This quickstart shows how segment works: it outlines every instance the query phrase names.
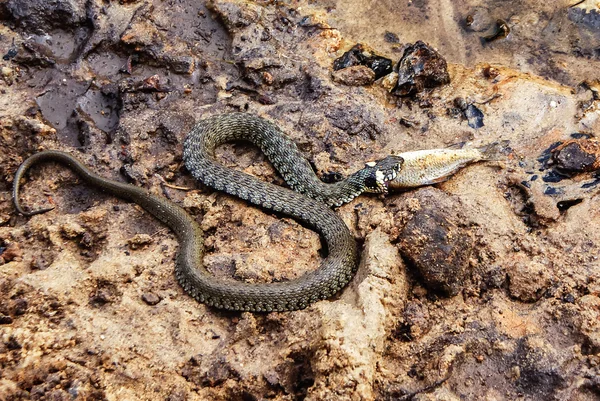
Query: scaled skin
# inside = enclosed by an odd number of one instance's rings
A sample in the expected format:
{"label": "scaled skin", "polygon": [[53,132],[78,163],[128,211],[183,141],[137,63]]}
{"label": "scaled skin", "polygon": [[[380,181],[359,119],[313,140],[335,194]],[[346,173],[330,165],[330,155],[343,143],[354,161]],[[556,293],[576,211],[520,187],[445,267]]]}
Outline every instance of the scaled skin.
{"label": "scaled skin", "polygon": [[393,180],[388,183],[390,190],[399,190],[442,182],[446,180],[460,169],[468,164],[484,160],[495,160],[499,159],[507,144],[506,142],[499,142],[478,148],[450,149],[451,148],[423,150],[406,152],[397,155],[404,160],[402,168]]}

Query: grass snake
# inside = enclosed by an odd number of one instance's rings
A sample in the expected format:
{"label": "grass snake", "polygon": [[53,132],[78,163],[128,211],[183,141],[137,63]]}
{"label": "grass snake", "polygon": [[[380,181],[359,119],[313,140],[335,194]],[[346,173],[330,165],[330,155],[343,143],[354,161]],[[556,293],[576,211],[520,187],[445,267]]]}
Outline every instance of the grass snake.
{"label": "grass snake", "polygon": [[[206,185],[240,198],[263,208],[289,216],[308,225],[322,236],[328,249],[328,255],[316,270],[290,281],[267,283],[250,283],[218,279],[203,267],[203,234],[198,224],[185,210],[168,199],[154,195],[140,187],[104,178],[92,172],[80,161],[67,153],[51,150],[36,153],[23,162],[15,174],[13,189],[13,198],[16,209],[24,215],[29,216],[52,210],[48,208],[34,211],[25,211],[19,202],[19,184],[26,171],[34,165],[46,161],[55,161],[68,166],[86,182],[108,193],[134,202],[171,228],[178,237],[180,248],[176,259],[175,276],[185,291],[198,301],[221,309],[261,312],[303,309],[313,302],[333,296],[350,281],[358,266],[357,244],[346,225],[328,206],[338,206],[365,192],[385,192],[389,181],[395,177],[402,164],[402,158],[389,156],[378,162],[370,162],[362,169],[340,182],[328,184],[319,180],[292,140],[275,125],[262,118],[243,113],[229,113],[202,120],[194,126],[184,142],[183,159],[187,168],[194,177]],[[248,141],[258,146],[293,190],[261,181],[247,174],[224,167],[214,159],[215,147],[229,141]]]}

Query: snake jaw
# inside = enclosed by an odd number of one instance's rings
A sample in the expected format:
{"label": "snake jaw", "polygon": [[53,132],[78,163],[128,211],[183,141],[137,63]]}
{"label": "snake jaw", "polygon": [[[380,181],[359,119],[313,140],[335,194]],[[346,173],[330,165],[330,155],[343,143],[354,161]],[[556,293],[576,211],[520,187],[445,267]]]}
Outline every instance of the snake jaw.
{"label": "snake jaw", "polygon": [[388,194],[389,190],[389,185],[397,176],[402,166],[404,160],[400,157],[396,156],[389,156],[377,162],[371,162],[365,163],[367,169],[371,170],[371,174],[369,179],[365,180],[366,186],[366,192],[385,194]]}

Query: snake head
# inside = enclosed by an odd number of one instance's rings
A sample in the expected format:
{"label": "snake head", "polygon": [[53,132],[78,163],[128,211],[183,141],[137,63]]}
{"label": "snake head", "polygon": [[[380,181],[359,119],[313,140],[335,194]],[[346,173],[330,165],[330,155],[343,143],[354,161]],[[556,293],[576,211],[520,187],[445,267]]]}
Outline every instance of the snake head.
{"label": "snake head", "polygon": [[364,192],[388,194],[388,184],[395,179],[403,164],[404,160],[402,157],[390,155],[376,162],[369,162],[365,164],[365,168],[363,169],[367,174],[365,181],[365,188]]}

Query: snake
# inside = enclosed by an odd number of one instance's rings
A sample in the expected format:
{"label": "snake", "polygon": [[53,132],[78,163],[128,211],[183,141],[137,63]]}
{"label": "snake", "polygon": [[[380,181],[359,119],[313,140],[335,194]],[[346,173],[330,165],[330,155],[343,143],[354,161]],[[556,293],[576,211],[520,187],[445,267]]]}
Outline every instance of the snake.
{"label": "snake", "polygon": [[[175,233],[179,243],[175,264],[175,276],[184,291],[199,302],[219,309],[256,312],[286,311],[303,309],[316,301],[329,298],[345,287],[353,277],[358,267],[358,247],[355,239],[344,222],[331,208],[350,201],[364,192],[385,193],[389,182],[395,178],[402,165],[402,158],[395,156],[388,156],[376,162],[366,163],[365,167],[341,181],[326,184],[316,176],[310,164],[290,138],[275,124],[263,118],[247,113],[221,114],[199,121],[188,134],[183,144],[183,161],[188,171],[203,184],[247,201],[261,208],[291,217],[319,233],[324,240],[328,253],[317,269],[292,280],[267,283],[252,283],[214,277],[203,265],[204,237],[199,224],[182,207],[163,197],[155,195],[141,187],[105,178],[93,172],[74,156],[58,150],[48,150],[33,154],[22,163],[15,173],[13,185],[13,201],[18,212],[26,216],[44,213],[54,208],[25,211],[19,200],[20,183],[24,175],[32,166],[44,162],[57,162],[70,168],[85,182],[107,193],[135,203],[166,225]],[[291,189],[260,180],[246,173],[226,167],[215,159],[215,149],[221,144],[233,141],[247,141],[260,148]]]}

